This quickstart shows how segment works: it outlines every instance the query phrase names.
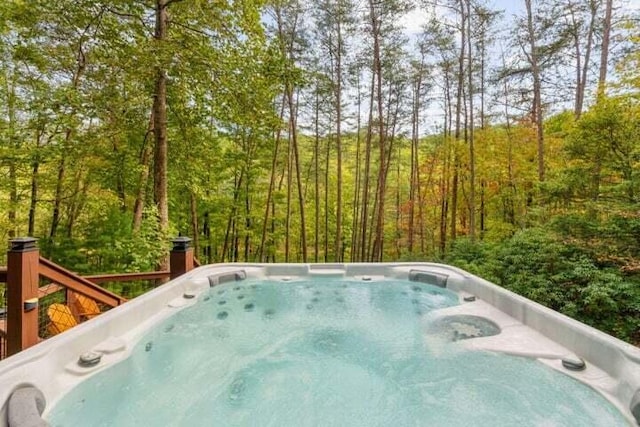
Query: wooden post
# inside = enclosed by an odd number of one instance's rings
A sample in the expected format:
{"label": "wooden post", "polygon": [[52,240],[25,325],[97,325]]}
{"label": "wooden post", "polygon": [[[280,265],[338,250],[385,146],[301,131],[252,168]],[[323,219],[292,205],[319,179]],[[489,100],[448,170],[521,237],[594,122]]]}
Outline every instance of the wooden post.
{"label": "wooden post", "polygon": [[173,247],[170,253],[170,278],[173,279],[193,269],[193,257],[194,259],[193,250],[190,246],[191,239],[187,237],[177,237],[172,241]]}
{"label": "wooden post", "polygon": [[39,250],[36,243],[36,239],[31,237],[15,238],[10,241],[10,249],[7,256],[7,357],[38,343],[38,299],[39,277]]}

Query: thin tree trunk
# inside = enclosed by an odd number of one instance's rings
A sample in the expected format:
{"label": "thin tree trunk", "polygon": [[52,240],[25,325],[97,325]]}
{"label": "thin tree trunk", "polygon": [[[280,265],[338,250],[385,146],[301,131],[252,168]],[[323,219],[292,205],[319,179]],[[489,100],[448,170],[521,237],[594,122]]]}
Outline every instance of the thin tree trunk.
{"label": "thin tree trunk", "polygon": [[375,232],[375,237],[371,259],[371,261],[382,261],[382,241],[384,233],[385,186],[386,158],[385,124],[383,110],[382,83],[382,67],[380,53],[380,18],[376,13],[373,0],[370,0],[370,7],[373,42],[373,68],[376,79],[376,94],[378,110],[379,158],[379,170],[377,202],[377,208]]}
{"label": "thin tree trunk", "polygon": [[[49,234],[51,238],[55,237],[60,221],[60,212],[63,195],[63,183],[65,174],[66,151],[62,153],[62,154],[58,167],[58,173],[54,201],[50,233]],[[76,54],[77,65],[72,79],[71,86],[73,90],[77,90],[81,78],[86,67],[86,57],[83,50],[83,45],[81,41],[78,46],[77,56]],[[66,129],[64,141],[62,146],[65,150],[71,142],[73,131],[70,127]],[[75,115],[75,109],[72,109],[71,115]]]}
{"label": "thin tree trunk", "polygon": [[545,181],[544,138],[541,91],[541,74],[538,62],[538,49],[535,39],[536,36],[533,24],[534,17],[532,7],[532,0],[525,0],[527,15],[527,25],[530,53],[528,54],[532,72],[534,97],[533,102],[533,108],[534,124],[536,128],[536,132],[538,155],[538,177],[540,182]]}
{"label": "thin tree trunk", "polygon": [[30,205],[29,209],[28,226],[28,236],[32,236],[35,235],[35,222],[37,205],[38,191],[38,174],[40,162],[37,158],[32,164],[31,185]]}
{"label": "thin tree trunk", "polygon": [[602,40],[598,85],[597,93],[599,98],[605,94],[608,62],[609,48],[611,28],[612,14],[613,0],[606,0],[605,15]]}
{"label": "thin tree trunk", "polygon": [[18,201],[17,176],[16,165],[15,161],[10,161],[9,168],[9,184],[10,188],[9,195],[9,204],[7,217],[8,223],[8,236],[10,239],[15,237],[17,233],[16,232],[17,224],[16,220],[16,216]]}
{"label": "thin tree trunk", "polygon": [[359,218],[360,214],[360,198],[361,176],[361,169],[360,165],[361,159],[361,104],[360,77],[360,70],[357,66],[356,73],[357,100],[356,133],[356,146],[355,169],[355,184],[353,198],[353,218],[350,261],[353,262],[359,259],[358,252],[359,247],[358,246],[360,230]]}
{"label": "thin tree trunk", "polygon": [[145,134],[142,144],[139,163],[140,167],[140,172],[138,180],[138,184],[136,198],[134,203],[133,220],[133,233],[138,233],[141,227],[146,196],[146,191],[148,183],[150,168],[149,164],[151,160],[152,148],[150,144],[148,144],[148,138],[154,131],[154,115],[152,110],[150,115],[147,132]]}
{"label": "thin tree trunk", "polygon": [[250,188],[251,176],[245,181],[245,211],[244,250],[244,262],[250,262],[251,248],[251,228],[252,230],[251,211]]}
{"label": "thin tree trunk", "polygon": [[[279,126],[276,132],[274,146],[274,150],[272,160],[269,188],[267,194],[267,199],[265,205],[265,212],[262,227],[261,241],[258,253],[258,257],[261,261],[263,259],[264,249],[266,243],[267,225],[269,221],[269,212],[270,204],[273,198],[273,193],[276,175],[279,148],[281,137],[281,132],[282,128]],[[281,109],[279,117],[281,123],[283,119],[286,101],[286,95],[283,93]]]}
{"label": "thin tree trunk", "polygon": [[[244,167],[240,172],[240,176],[236,181],[234,186],[233,203],[229,216],[226,229],[221,261],[222,263],[230,250],[233,255],[229,257],[233,261],[237,260],[237,239],[235,229],[236,229],[235,218],[237,215],[237,205],[244,178]],[[233,241],[233,245],[229,243]]]}
{"label": "thin tree trunk", "polygon": [[199,231],[198,218],[197,199],[193,191],[189,191],[190,201],[190,208],[191,230],[193,246],[193,250],[196,257],[198,257],[199,253]]}
{"label": "thin tree trunk", "polygon": [[337,43],[336,66],[336,89],[335,93],[336,97],[336,157],[337,161],[336,170],[337,174],[336,203],[336,223],[335,252],[334,257],[337,262],[343,261],[342,256],[342,189],[343,185],[342,172],[342,153],[341,130],[342,110],[341,106],[342,98],[342,53],[343,45],[341,27],[341,18],[337,18]]}
{"label": "thin tree trunk", "polygon": [[[398,160],[396,170],[396,186],[395,209],[396,213],[395,224],[395,258],[396,260],[400,259],[401,251],[401,242],[400,242],[402,234],[401,230],[402,230],[401,198],[400,183],[401,182],[400,175],[400,163]],[[398,157],[400,154],[398,152]]]}
{"label": "thin tree trunk", "polygon": [[291,133],[292,145],[294,157],[298,194],[298,198],[300,214],[301,242],[300,241],[302,252],[302,261],[306,263],[307,261],[307,250],[306,227],[305,216],[304,197],[300,168],[300,159],[297,138],[297,107],[294,108],[292,90],[290,90],[288,95],[289,99],[290,115]]}
{"label": "thin tree trunk", "polygon": [[414,85],[413,95],[412,122],[411,157],[410,161],[411,165],[410,180],[409,205],[408,244],[408,253],[413,256],[414,246],[414,225],[416,198],[416,194],[419,194],[418,171],[419,167],[418,152],[419,128],[419,118],[420,92],[422,76],[422,65]]}
{"label": "thin tree trunk", "polygon": [[314,199],[314,262],[319,263],[319,244],[320,238],[319,234],[320,228],[320,203],[319,154],[320,156],[319,147],[320,143],[319,126],[319,111],[320,107],[319,94],[319,88],[316,86],[315,107],[315,118],[314,122],[315,128],[314,155],[314,191],[315,189]]}
{"label": "thin tree trunk", "polygon": [[205,239],[206,243],[204,250],[205,259],[207,260],[207,264],[211,264],[213,261],[213,256],[211,244],[210,214],[208,210],[204,212],[203,229],[203,235]]}
{"label": "thin tree trunk", "polygon": [[[17,233],[17,221],[18,195],[17,163],[13,158],[9,162],[9,202],[7,219],[8,221],[8,236],[10,239],[16,237]],[[9,146],[17,151],[20,144],[16,141],[15,118],[15,101],[16,97],[15,90],[15,85],[10,85],[8,76],[5,69],[5,75],[7,98],[8,132]]]}
{"label": "thin tree trunk", "polygon": [[369,253],[367,239],[369,235],[368,232],[368,218],[369,214],[368,210],[370,189],[370,175],[371,159],[372,137],[373,116],[375,85],[375,73],[372,72],[369,113],[367,131],[365,142],[365,165],[362,204],[361,239],[360,261],[368,261]]}
{"label": "thin tree trunk", "polygon": [[469,235],[472,242],[475,240],[475,212],[476,208],[475,195],[475,167],[474,116],[474,108],[473,97],[474,93],[473,86],[473,65],[471,35],[471,0],[466,0],[467,13],[465,18],[467,23],[467,40],[468,70],[469,114],[469,121],[468,125],[469,133],[469,165],[470,169],[469,174],[470,185],[469,204]]}
{"label": "thin tree trunk", "polygon": [[292,176],[293,172],[292,149],[291,124],[291,120],[289,120],[288,150],[287,157],[287,181],[286,185],[287,189],[285,231],[285,263],[290,262],[290,245],[291,223],[291,215],[292,209],[291,205],[292,189]]}
{"label": "thin tree trunk", "polygon": [[[49,237],[53,239],[56,235],[60,220],[60,211],[62,200],[63,184],[65,173],[66,160],[66,156],[63,154],[59,160],[57,172],[57,177],[54,200],[52,215],[52,219]],[[72,132],[67,129],[67,136]]]}
{"label": "thin tree trunk", "polygon": [[585,48],[584,59],[584,63],[581,65],[580,43],[580,39],[577,28],[575,34],[575,40],[574,40],[577,58],[576,63],[577,80],[575,108],[574,113],[576,120],[579,119],[582,113],[587,82],[590,58],[592,49],[598,6],[597,2],[594,0],[590,0],[589,3],[590,13],[590,17],[587,36],[587,42]]}
{"label": "thin tree trunk", "polygon": [[73,232],[75,224],[81,213],[86,203],[89,186],[88,182],[80,176],[76,176],[76,189],[73,200],[69,207],[67,228],[66,232],[69,239],[73,238]]}
{"label": "thin tree trunk", "polygon": [[[159,231],[163,238],[167,237],[169,221],[168,211],[167,154],[168,149],[167,126],[167,77],[165,67],[158,62],[155,71],[155,81],[153,105],[154,133],[155,140],[154,149],[154,199],[157,209]],[[167,7],[171,0],[156,0],[155,23],[154,37],[157,43],[163,44],[168,36],[168,14]],[[158,263],[158,268],[162,270],[168,269],[168,256],[162,256]]]}
{"label": "thin tree trunk", "polygon": [[328,135],[326,143],[325,170],[325,180],[324,185],[325,189],[324,206],[324,261],[325,263],[329,261],[329,177],[330,155],[330,150],[331,146],[330,142],[330,138]]}

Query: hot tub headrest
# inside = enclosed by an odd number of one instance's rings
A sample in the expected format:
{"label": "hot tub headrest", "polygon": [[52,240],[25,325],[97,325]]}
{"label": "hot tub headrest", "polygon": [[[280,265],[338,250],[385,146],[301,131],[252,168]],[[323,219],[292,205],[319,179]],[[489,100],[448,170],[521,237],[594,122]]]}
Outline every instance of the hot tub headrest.
{"label": "hot tub headrest", "polygon": [[225,272],[209,276],[208,277],[209,283],[211,287],[221,284],[236,281],[240,281],[246,279],[246,272],[243,270],[236,270],[238,271]]}
{"label": "hot tub headrest", "polygon": [[8,412],[8,427],[47,427],[50,425],[40,417],[46,406],[46,401],[42,392],[38,389],[32,386],[26,386],[17,389],[12,393],[9,399]]}
{"label": "hot tub headrest", "polygon": [[442,288],[446,288],[449,275],[432,272],[428,272],[419,270],[411,270],[408,277],[410,281],[418,282],[432,285],[437,286]]}

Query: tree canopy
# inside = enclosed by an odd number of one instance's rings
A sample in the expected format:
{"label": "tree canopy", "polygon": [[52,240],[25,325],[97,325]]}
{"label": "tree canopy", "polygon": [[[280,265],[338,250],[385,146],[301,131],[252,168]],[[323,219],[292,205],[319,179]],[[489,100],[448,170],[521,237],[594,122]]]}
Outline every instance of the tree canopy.
{"label": "tree canopy", "polygon": [[[524,0],[514,17],[488,0],[376,1],[325,0],[311,3],[297,0],[242,1],[176,0],[130,1],[6,0],[0,6],[0,237],[5,240],[20,235],[38,236],[43,254],[78,272],[138,271],[162,267],[168,239],[179,234],[193,237],[197,257],[204,263],[235,261],[263,262],[435,260],[457,264],[510,289],[636,344],[640,342],[640,175],[640,87],[638,11],[611,0]],[[403,25],[407,17],[423,16],[421,31],[409,33]]]}

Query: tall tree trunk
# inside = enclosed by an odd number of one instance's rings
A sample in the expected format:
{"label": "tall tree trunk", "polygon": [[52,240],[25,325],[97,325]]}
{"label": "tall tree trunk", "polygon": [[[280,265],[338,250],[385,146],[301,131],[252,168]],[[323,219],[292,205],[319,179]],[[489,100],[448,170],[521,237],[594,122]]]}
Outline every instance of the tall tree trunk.
{"label": "tall tree trunk", "polygon": [[251,248],[251,231],[252,227],[251,214],[250,185],[251,179],[250,176],[245,182],[245,211],[244,250],[244,262],[250,262]]}
{"label": "tall tree trunk", "polygon": [[599,98],[604,95],[606,88],[606,82],[608,62],[609,48],[611,28],[613,0],[606,0],[605,14],[602,39],[601,50],[598,85],[597,93]]}
{"label": "tall tree trunk", "polygon": [[467,29],[468,80],[469,108],[468,114],[469,118],[468,128],[469,130],[469,178],[470,182],[469,203],[469,236],[472,242],[475,241],[475,212],[476,208],[475,195],[475,154],[474,129],[475,125],[474,120],[474,107],[473,98],[474,94],[473,77],[473,56],[471,38],[471,0],[466,0],[466,15],[463,11],[464,19],[466,19]]}
{"label": "tall tree trunk", "polygon": [[291,124],[291,120],[289,120],[288,150],[287,157],[287,181],[286,185],[287,189],[286,210],[285,231],[285,263],[290,262],[291,218],[292,209],[291,205],[292,193],[292,187],[293,183],[292,178],[293,172],[292,147]]}
{"label": "tall tree trunk", "polygon": [[[154,151],[154,199],[157,209],[159,231],[163,238],[167,237],[169,221],[168,210],[167,155],[168,148],[167,127],[167,74],[164,65],[159,62],[155,70],[155,81],[153,105],[154,133],[155,138]],[[171,0],[156,0],[155,23],[154,37],[158,45],[163,46],[168,36],[168,14],[167,7]],[[158,268],[162,270],[168,269],[168,256],[163,256],[158,263]]]}
{"label": "tall tree trunk", "polygon": [[337,174],[336,203],[336,225],[335,248],[335,261],[339,262],[343,261],[342,256],[342,189],[343,185],[342,172],[342,145],[341,141],[342,99],[342,54],[343,44],[341,26],[341,18],[337,18],[337,42],[336,65],[336,89],[335,93],[336,101],[336,157],[337,161],[336,170]]}
{"label": "tall tree trunk", "polygon": [[415,213],[416,197],[420,192],[420,186],[418,181],[419,167],[418,149],[419,135],[419,115],[421,94],[422,74],[422,63],[413,86],[412,124],[411,153],[410,164],[411,162],[409,199],[408,238],[408,250],[409,254],[413,255],[414,247],[414,231]]}
{"label": "tall tree trunk", "polygon": [[[51,229],[49,234],[51,238],[55,237],[60,221],[60,212],[63,196],[63,183],[65,175],[66,150],[70,145],[73,133],[73,129],[69,126],[65,132],[65,137],[62,146],[64,151],[61,156],[58,166],[58,174],[54,199],[54,203],[52,213]],[[86,56],[84,52],[83,39],[78,44],[76,55],[76,67],[73,73],[71,84],[71,90],[76,91],[79,85],[82,76],[86,68]],[[76,112],[75,107],[72,107],[70,114],[71,118]],[[89,25],[84,30],[86,31],[89,29]]]}
{"label": "tall tree trunk", "polygon": [[[265,205],[265,213],[263,218],[262,228],[261,241],[258,253],[258,260],[263,261],[264,249],[266,243],[267,225],[269,221],[269,211],[271,202],[273,199],[273,194],[276,176],[277,167],[282,128],[279,126],[276,132],[275,138],[270,177],[269,186],[267,194],[267,199]],[[281,123],[284,116],[284,112],[286,103],[286,95],[283,93],[279,118]]]}
{"label": "tall tree trunk", "polygon": [[353,218],[350,260],[352,262],[360,259],[358,254],[359,250],[360,222],[359,224],[360,212],[360,202],[361,176],[361,116],[361,101],[360,78],[360,70],[358,66],[356,69],[357,110],[356,115],[356,145],[355,168],[355,184],[353,196]]}
{"label": "tall tree trunk", "polygon": [[[17,161],[12,158],[9,162],[9,202],[7,219],[9,228],[8,233],[9,238],[16,237],[17,233],[18,184],[17,173]],[[18,150],[19,144],[16,139],[16,130],[15,125],[16,117],[15,98],[16,100],[15,85],[9,83],[9,77],[5,69],[5,75],[7,98],[8,134],[9,146],[13,150]],[[18,153],[12,153],[13,156]]]}
{"label": "tall tree trunk", "polygon": [[[574,44],[576,55],[576,91],[574,113],[575,119],[578,120],[582,113],[587,82],[590,59],[592,48],[595,29],[596,19],[598,8],[598,2],[595,0],[589,0],[590,17],[587,31],[587,40],[583,59],[580,50],[580,42],[583,36],[579,32],[579,24],[576,22],[573,9],[571,9],[571,13],[574,29]],[[584,63],[581,62],[584,58]]]}
{"label": "tall tree trunk", "polygon": [[[398,160],[396,170],[396,186],[395,209],[395,215],[396,213],[395,222],[395,258],[396,260],[400,259],[401,253],[402,220],[401,205],[401,195],[400,186],[401,178],[400,170],[401,172],[400,163]],[[398,157],[400,154],[400,148],[398,151]]]}
{"label": "tall tree trunk", "polygon": [[368,223],[369,215],[368,208],[370,196],[370,178],[371,158],[373,123],[374,93],[375,95],[375,74],[372,69],[372,74],[370,94],[370,100],[368,120],[367,133],[365,141],[365,162],[364,181],[362,191],[362,211],[360,252],[360,261],[366,261],[369,257],[369,250],[367,242],[369,234],[368,231]]}
{"label": "tall tree trunk", "polygon": [[[464,70],[464,66],[466,58],[466,29],[464,19],[462,19],[460,27],[460,53],[458,59],[458,68],[456,96],[455,138],[453,142],[453,177],[451,197],[451,242],[455,241],[457,236],[457,223],[458,189],[459,179],[460,161],[457,148],[458,142],[461,136],[462,125],[461,121],[463,105],[463,95],[464,79],[465,75]],[[464,6],[461,0],[460,0],[461,12],[463,14]]]}
{"label": "tall tree trunk", "polygon": [[[49,236],[50,238],[54,238],[56,236],[58,227],[60,222],[60,211],[62,202],[63,194],[63,183],[65,175],[66,163],[66,156],[63,154],[59,160],[58,164],[57,173],[57,178],[53,205],[51,226]],[[67,135],[71,134],[71,130],[67,130]]]}
{"label": "tall tree trunk", "polygon": [[330,142],[330,136],[327,136],[326,145],[325,167],[324,184],[325,189],[324,200],[324,261],[325,263],[329,261],[329,193],[329,173],[331,145]]}
{"label": "tall tree trunk", "polygon": [[525,0],[527,16],[527,28],[529,43],[529,52],[528,56],[531,67],[533,82],[533,90],[534,94],[533,103],[533,120],[536,131],[538,158],[538,178],[541,183],[545,180],[544,139],[543,121],[541,91],[541,73],[539,65],[539,50],[536,44],[536,35],[533,24],[534,15],[532,8],[532,0]]}
{"label": "tall tree trunk", "polygon": [[138,184],[133,213],[133,233],[138,233],[141,227],[148,183],[152,150],[151,144],[148,143],[148,138],[154,131],[154,115],[152,110],[149,119],[148,128],[143,139],[139,159],[140,171],[138,180]]}
{"label": "tall tree trunk", "polygon": [[203,236],[206,242],[204,249],[204,254],[207,264],[211,264],[213,261],[213,256],[211,242],[210,214],[207,208],[204,214],[203,227]]}
{"label": "tall tree trunk", "polygon": [[16,164],[14,161],[10,161],[9,168],[9,184],[10,188],[9,193],[9,204],[7,217],[9,230],[8,231],[8,236],[10,239],[15,237],[17,233],[16,232],[17,226],[16,216],[18,201],[17,174],[16,168]]}
{"label": "tall tree trunk", "polygon": [[190,208],[191,230],[194,254],[197,258],[199,254],[199,235],[198,214],[197,199],[195,194],[193,191],[189,191],[190,203]]}
{"label": "tall tree trunk", "polygon": [[76,222],[85,204],[87,192],[88,192],[88,184],[82,175],[82,171],[78,171],[74,180],[75,182],[75,188],[73,196],[67,208],[67,220],[66,235],[70,240],[73,235],[73,230]]}
{"label": "tall tree trunk", "polygon": [[302,251],[302,261],[306,263],[307,261],[307,250],[306,227],[305,217],[304,196],[300,168],[300,160],[298,143],[297,138],[297,106],[294,108],[293,97],[293,91],[291,88],[288,94],[290,111],[290,124],[291,138],[295,165],[299,207],[300,213],[300,243]]}
{"label": "tall tree trunk", "polygon": [[382,68],[380,48],[380,18],[376,13],[373,0],[369,0],[370,7],[373,42],[373,70],[376,77],[376,94],[378,111],[379,157],[379,172],[377,190],[377,207],[375,233],[375,238],[372,252],[371,261],[382,261],[382,241],[384,233],[384,220],[386,188],[385,177],[387,167],[385,162],[386,158],[385,123],[383,109],[382,84]]}
{"label": "tall tree trunk", "polygon": [[320,188],[319,165],[319,158],[320,152],[319,148],[320,144],[319,123],[319,114],[320,106],[319,93],[320,89],[316,86],[315,103],[315,116],[314,123],[315,129],[314,152],[314,222],[314,262],[319,263],[319,244],[320,238],[319,234],[320,228]]}
{"label": "tall tree trunk", "polygon": [[35,222],[37,205],[38,195],[38,181],[39,167],[40,163],[37,158],[32,164],[31,185],[30,205],[29,209],[28,226],[28,236],[32,236],[35,235]]}
{"label": "tall tree trunk", "polygon": [[240,194],[240,190],[243,186],[245,168],[241,169],[239,177],[235,181],[234,185],[233,202],[231,211],[227,223],[221,261],[224,262],[225,257],[229,254],[230,261],[237,261],[237,243],[236,222],[236,218],[238,210],[237,207]]}

